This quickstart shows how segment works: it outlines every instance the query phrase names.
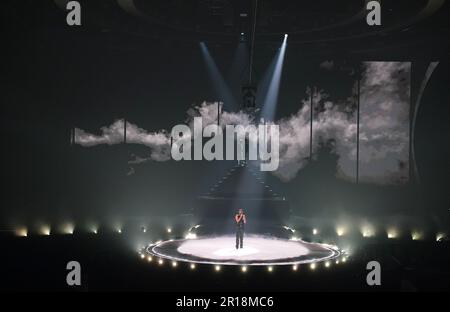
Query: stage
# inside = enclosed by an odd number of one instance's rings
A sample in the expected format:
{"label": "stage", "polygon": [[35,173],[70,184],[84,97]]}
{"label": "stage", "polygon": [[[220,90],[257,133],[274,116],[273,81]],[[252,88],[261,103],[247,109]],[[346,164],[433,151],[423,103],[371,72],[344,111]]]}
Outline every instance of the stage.
{"label": "stage", "polygon": [[185,239],[161,241],[146,247],[145,251],[148,255],[173,261],[196,263],[203,264],[226,265],[291,265],[321,262],[338,258],[342,253],[337,247],[324,244],[303,242],[302,240],[292,240],[260,235],[247,235],[244,239],[244,247],[241,249],[235,249],[235,237],[231,235],[209,237],[208,236],[195,239]]}

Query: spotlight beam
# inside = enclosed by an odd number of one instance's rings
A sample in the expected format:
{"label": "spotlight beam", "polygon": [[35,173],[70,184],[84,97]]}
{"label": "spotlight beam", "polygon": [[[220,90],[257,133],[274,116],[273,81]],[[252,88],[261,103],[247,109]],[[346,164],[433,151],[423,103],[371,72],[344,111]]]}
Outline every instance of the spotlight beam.
{"label": "spotlight beam", "polygon": [[282,44],[275,58],[275,62],[270,66],[269,71],[271,75],[270,82],[268,88],[266,92],[263,100],[263,104],[261,116],[266,120],[273,120],[275,116],[276,107],[277,105],[280,85],[287,43],[287,36],[285,36],[283,40]]}
{"label": "spotlight beam", "polygon": [[219,100],[223,102],[225,107],[233,110],[236,106],[236,102],[230,90],[218,68],[205,43],[201,41],[200,46],[203,57],[205,61],[206,65],[215,93],[219,96]]}

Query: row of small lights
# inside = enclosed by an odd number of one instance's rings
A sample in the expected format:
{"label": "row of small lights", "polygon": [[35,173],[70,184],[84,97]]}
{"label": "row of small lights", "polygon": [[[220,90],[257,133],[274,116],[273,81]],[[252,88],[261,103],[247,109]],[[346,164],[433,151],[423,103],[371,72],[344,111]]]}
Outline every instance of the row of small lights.
{"label": "row of small lights", "polygon": [[[140,253],[141,259],[145,260],[145,259],[149,262],[153,262],[153,256],[146,256],[141,251]],[[336,265],[347,262],[347,257],[345,256],[340,260],[338,259],[334,261]],[[309,266],[310,270],[314,271],[318,267],[318,263],[310,263]],[[240,266],[241,273],[245,273],[249,270],[247,265]],[[333,262],[331,261],[325,261],[323,265],[326,268],[330,268]],[[219,272],[223,269],[221,265],[214,265],[214,271]],[[301,265],[295,264],[291,266],[293,271],[298,271],[300,266]],[[270,273],[274,271],[274,266],[266,266],[266,270]],[[164,261],[161,257],[156,261],[160,266],[164,265]],[[173,268],[178,267],[178,261],[172,261],[171,264]],[[190,263],[189,266],[191,270],[196,269],[196,263]]]}
{"label": "row of small lights", "polygon": [[[375,237],[376,233],[374,229],[370,227],[363,227],[361,230],[361,235],[366,238]],[[390,239],[394,239],[399,237],[401,231],[395,228],[388,228],[386,231],[387,237]],[[419,240],[423,239],[424,234],[420,231],[411,231],[411,240]],[[346,235],[348,231],[346,227],[337,227],[336,232],[337,236],[341,237]],[[438,241],[446,236],[446,234],[441,232],[436,234],[436,241]],[[312,231],[312,235],[319,235],[319,231],[316,227]],[[290,230],[293,234],[297,231],[287,226],[284,226],[285,229]],[[294,235],[293,239],[295,240],[297,239]]]}
{"label": "row of small lights", "polygon": [[[58,234],[62,234],[69,235],[74,234],[75,229],[75,225],[68,224],[68,225],[61,226],[57,232]],[[36,234],[44,236],[50,236],[53,232],[49,225],[44,225],[37,228]],[[14,230],[15,235],[21,237],[28,237],[29,232],[27,227],[19,227]],[[98,235],[98,227],[93,227],[86,232]],[[114,230],[117,234],[122,234],[122,228],[118,227]],[[188,233],[188,236],[185,238],[194,238],[197,236],[192,233]],[[165,230],[168,234],[172,233],[172,229],[170,227]],[[147,232],[147,228],[142,228],[142,232],[145,233]]]}

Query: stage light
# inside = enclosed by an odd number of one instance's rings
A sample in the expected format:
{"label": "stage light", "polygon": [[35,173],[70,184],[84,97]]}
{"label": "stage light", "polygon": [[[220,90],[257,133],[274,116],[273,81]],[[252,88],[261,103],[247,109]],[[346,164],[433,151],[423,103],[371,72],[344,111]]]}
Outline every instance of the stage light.
{"label": "stage light", "polygon": [[313,230],[313,235],[317,235],[318,233],[318,231],[315,227]]}
{"label": "stage light", "polygon": [[442,239],[446,236],[444,233],[439,233],[437,234],[436,235],[436,241],[440,241]]}
{"label": "stage light", "polygon": [[247,266],[243,266],[242,265],[241,270],[243,273],[247,272]]}
{"label": "stage light", "polygon": [[152,260],[153,260],[151,256],[148,256],[147,259],[148,262],[152,262]]}
{"label": "stage light", "polygon": [[331,264],[328,260],[326,263],[325,261],[325,267],[328,268],[329,268]]}
{"label": "stage light", "polygon": [[362,236],[368,238],[366,237],[371,237],[375,236],[375,231],[374,227],[368,224],[363,224],[360,229]]}
{"label": "stage light", "polygon": [[244,34],[245,33],[241,32],[241,36],[244,36]]}
{"label": "stage light", "polygon": [[117,231],[120,235],[122,232],[122,231],[119,227],[119,229],[117,229]]}
{"label": "stage light", "polygon": [[94,234],[97,234],[98,232],[97,228],[96,230],[95,228],[93,231]]}
{"label": "stage light", "polygon": [[159,259],[158,262],[159,265],[163,265],[164,263],[163,259]]}
{"label": "stage light", "polygon": [[140,254],[141,259],[144,259],[145,257],[145,255],[144,254]]}
{"label": "stage light", "polygon": [[310,269],[313,270],[317,269],[316,268],[316,264],[315,263],[311,263],[310,265]]}
{"label": "stage light", "polygon": [[345,235],[347,231],[346,227],[342,226],[338,226],[336,229],[336,233],[339,237]]}
{"label": "stage light", "polygon": [[339,264],[341,262],[338,260],[336,260],[336,264]]}
{"label": "stage light", "polygon": [[423,234],[421,232],[415,231],[411,233],[411,236],[412,240],[421,240],[423,236]]}
{"label": "stage light", "polygon": [[288,38],[288,34],[285,34],[284,37],[287,38]]}
{"label": "stage light", "polygon": [[39,232],[42,235],[46,236],[50,235],[51,231],[50,226],[44,225],[40,227]]}
{"label": "stage light", "polygon": [[60,227],[60,230],[63,235],[64,234],[73,234],[74,232],[74,225],[71,223],[66,223],[64,224]]}
{"label": "stage light", "polygon": [[221,266],[217,265],[215,267],[215,271],[218,272],[221,270]]}
{"label": "stage light", "polygon": [[343,264],[344,263],[347,261],[347,257],[343,257],[342,260]]}
{"label": "stage light", "polygon": [[177,267],[177,262],[175,261],[172,262],[172,267]]}
{"label": "stage light", "polygon": [[196,266],[193,262],[190,266],[191,270],[193,270],[197,267]]}
{"label": "stage light", "polygon": [[27,237],[28,233],[28,232],[27,228],[23,227],[19,228],[18,227],[15,231],[15,235],[21,237]]}
{"label": "stage light", "polygon": [[147,231],[147,230],[144,226],[142,229],[143,234],[144,233],[148,232]]}
{"label": "stage light", "polygon": [[295,236],[292,236],[290,240],[296,241],[300,239],[299,238]]}
{"label": "stage light", "polygon": [[298,266],[297,265],[293,265],[292,267],[293,271],[297,271],[298,270]]}
{"label": "stage light", "polygon": [[172,231],[172,229],[171,228],[167,228],[167,233],[171,233]]}
{"label": "stage light", "polygon": [[396,229],[392,228],[390,229],[388,229],[387,234],[387,235],[389,239],[393,239],[398,237],[398,233]]}
{"label": "stage light", "polygon": [[268,266],[267,268],[268,272],[272,272],[273,271],[273,267],[272,266]]}

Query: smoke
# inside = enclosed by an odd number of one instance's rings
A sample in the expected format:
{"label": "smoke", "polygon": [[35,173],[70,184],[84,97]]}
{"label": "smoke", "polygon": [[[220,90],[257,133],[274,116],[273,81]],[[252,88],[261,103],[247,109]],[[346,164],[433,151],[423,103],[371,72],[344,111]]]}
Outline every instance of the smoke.
{"label": "smoke", "polygon": [[[166,130],[150,133],[143,129],[127,121],[126,126],[126,142],[132,144],[141,144],[150,148],[151,152],[149,158],[136,158],[130,161],[130,163],[135,164],[145,162],[145,160],[166,161],[170,159],[170,137]],[[114,123],[107,127],[101,127],[101,135],[95,135],[78,128],[75,129],[75,143],[85,147],[89,147],[103,144],[112,145],[119,144],[124,142],[124,130],[125,124],[124,120],[116,120]]]}
{"label": "smoke", "polygon": [[[410,63],[398,62],[365,62],[363,66],[360,91],[360,181],[387,184],[400,183],[408,178],[409,107],[410,93]],[[355,98],[352,94],[346,99],[333,102],[324,90],[319,90],[313,97],[314,108],[313,127],[313,144],[312,148],[314,156],[323,142],[333,141],[333,151],[338,157],[336,175],[345,179],[354,180],[356,163],[356,134],[357,130],[355,104]],[[309,163],[310,141],[310,99],[307,90],[305,99],[301,101],[300,108],[297,113],[277,121],[280,131],[280,151],[279,168],[272,173],[285,182],[295,178],[299,171]],[[129,161],[129,165],[137,165],[150,160],[159,161],[166,161],[170,159],[170,136],[167,131],[149,132],[131,123],[127,123],[127,143],[144,145],[150,148],[150,155],[146,158],[135,156]],[[219,103],[205,103],[188,109],[186,122],[192,129],[194,117],[203,117],[203,127],[217,122],[218,111],[220,111],[220,125],[250,125],[255,123],[254,117],[244,112],[228,112],[223,110]],[[117,120],[110,126],[101,128],[101,135],[90,134],[80,129],[75,129],[75,143],[87,147],[103,144],[113,145],[123,143],[124,120]],[[129,174],[135,173],[133,168]]]}

